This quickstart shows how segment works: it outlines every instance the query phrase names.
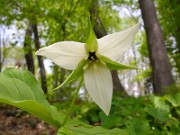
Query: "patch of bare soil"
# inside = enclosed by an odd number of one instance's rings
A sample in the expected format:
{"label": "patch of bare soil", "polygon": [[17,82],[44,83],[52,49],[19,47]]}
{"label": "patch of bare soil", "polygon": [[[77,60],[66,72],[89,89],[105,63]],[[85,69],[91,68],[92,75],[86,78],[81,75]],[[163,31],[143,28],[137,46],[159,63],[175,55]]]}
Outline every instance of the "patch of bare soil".
{"label": "patch of bare soil", "polygon": [[56,135],[57,131],[55,128],[42,121],[35,117],[19,109],[6,105],[0,105],[0,135]]}

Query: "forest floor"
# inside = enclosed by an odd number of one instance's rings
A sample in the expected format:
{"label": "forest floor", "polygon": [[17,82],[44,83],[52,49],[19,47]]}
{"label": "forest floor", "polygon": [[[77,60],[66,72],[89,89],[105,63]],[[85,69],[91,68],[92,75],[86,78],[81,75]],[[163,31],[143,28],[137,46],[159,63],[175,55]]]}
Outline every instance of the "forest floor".
{"label": "forest floor", "polygon": [[6,105],[0,105],[0,135],[56,135],[57,131],[58,130],[54,128],[46,123],[35,117],[19,109]]}

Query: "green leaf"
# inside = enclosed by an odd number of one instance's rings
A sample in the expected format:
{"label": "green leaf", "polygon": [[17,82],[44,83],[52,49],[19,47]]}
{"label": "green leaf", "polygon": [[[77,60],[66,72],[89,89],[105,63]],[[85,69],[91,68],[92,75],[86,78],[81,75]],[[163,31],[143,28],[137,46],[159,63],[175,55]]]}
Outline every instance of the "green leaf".
{"label": "green leaf", "polygon": [[123,64],[120,63],[112,60],[104,56],[99,57],[106,63],[107,67],[111,70],[118,70],[131,69],[140,69],[136,67]]}
{"label": "green leaf", "polygon": [[98,45],[96,37],[94,32],[92,26],[90,18],[90,16],[88,13],[88,21],[89,35],[87,40],[85,46],[87,53],[92,52],[96,52],[98,48]]}
{"label": "green leaf", "polygon": [[122,119],[114,115],[111,115],[107,116],[103,113],[101,111],[100,115],[101,121],[101,126],[105,128],[109,128],[108,129],[122,125],[122,122],[121,124],[122,120]]}
{"label": "green leaf", "polygon": [[147,120],[136,118],[134,118],[130,120],[126,123],[127,130],[129,131],[130,135],[148,135],[148,134],[150,130],[149,124]]}
{"label": "green leaf", "polygon": [[46,99],[44,94],[40,86],[34,77],[30,72],[26,71],[22,71],[14,69],[9,69],[4,71],[4,72],[0,74],[0,102],[12,105],[28,112],[31,113],[36,116],[50,124],[57,128],[59,128],[64,118],[64,114],[61,113],[57,111],[55,107],[51,106]]}
{"label": "green leaf", "polygon": [[125,130],[120,129],[116,128],[112,129],[106,129],[99,126],[94,127],[92,126],[74,126],[72,127],[63,127],[59,129],[58,134],[59,135],[129,135],[127,131]]}
{"label": "green leaf", "polygon": [[168,112],[170,112],[170,110],[169,106],[164,99],[165,98],[159,97],[154,96],[153,99],[154,106],[159,109],[164,110]]}
{"label": "green leaf", "polygon": [[75,135],[73,132],[68,129],[64,127],[61,127],[58,131],[57,135]]}
{"label": "green leaf", "polygon": [[172,94],[168,95],[165,95],[166,100],[168,100],[172,105],[173,106],[175,107],[180,106],[180,97],[179,99],[180,95],[180,92]]}
{"label": "green leaf", "polygon": [[99,126],[93,127],[95,126],[88,125],[76,119],[73,120],[69,121],[68,121],[65,126],[60,128],[58,132],[58,135],[129,135],[127,131],[125,130],[116,128],[112,129],[106,129]]}
{"label": "green leaf", "polygon": [[150,98],[153,104],[146,106],[146,109],[144,110],[148,111],[146,112],[155,118],[156,119],[164,121],[169,119],[170,117],[170,108],[166,101],[165,102],[165,98],[163,97],[153,96]]}
{"label": "green leaf", "polygon": [[64,82],[59,86],[54,89],[54,90],[58,90],[59,89],[65,85],[73,81],[78,79],[79,77],[83,75],[83,68],[86,62],[86,60],[82,60],[78,65],[76,69],[72,71],[72,72]]}
{"label": "green leaf", "polygon": [[169,119],[170,117],[170,113],[166,110],[162,110],[164,109],[157,108],[153,105],[148,105],[145,109],[147,113],[151,115],[153,117],[155,118],[153,119],[162,120],[160,121],[165,121]]}

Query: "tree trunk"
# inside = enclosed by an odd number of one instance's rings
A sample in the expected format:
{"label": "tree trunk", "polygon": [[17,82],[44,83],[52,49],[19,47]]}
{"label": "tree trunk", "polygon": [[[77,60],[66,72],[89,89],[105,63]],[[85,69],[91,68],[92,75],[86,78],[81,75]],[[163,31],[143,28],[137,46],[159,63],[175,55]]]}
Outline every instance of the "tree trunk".
{"label": "tree trunk", "polygon": [[[134,56],[133,55],[134,59],[135,63],[136,62],[135,66],[137,66],[137,58],[135,48],[136,47],[132,47],[132,52]],[[141,84],[139,80],[135,81],[137,82],[137,88],[139,91],[141,96],[142,95],[143,95],[142,91],[143,92],[141,89]],[[138,69],[134,70],[136,71],[136,75],[140,74],[139,73]]]}
{"label": "tree trunk", "polygon": [[1,33],[0,36],[0,73],[2,69],[2,47],[1,42],[2,44]]}
{"label": "tree trunk", "polygon": [[[107,35],[107,33],[99,17],[99,8],[98,1],[96,0],[97,1],[92,1],[91,7],[90,10],[90,16],[93,26],[94,26],[93,29],[98,39],[99,38],[100,38],[106,35]],[[121,92],[125,93],[125,89],[124,88],[120,82],[117,71],[116,70],[112,70],[111,73],[113,81],[113,90],[118,91],[123,91]]]}
{"label": "tree trunk", "polygon": [[59,70],[57,69],[59,69],[58,65],[57,65],[53,63],[53,88],[56,88],[57,87],[59,83],[58,84],[59,80]]}
{"label": "tree trunk", "polygon": [[[40,69],[41,83],[42,88],[45,94],[46,92],[47,94],[47,89],[46,74],[45,69],[43,61],[43,58],[41,56],[37,56],[38,60],[39,67]],[[34,41],[36,50],[39,50],[40,49],[40,45],[38,32],[37,27],[37,23],[35,22],[32,26],[34,34]]]}
{"label": "tree trunk", "polygon": [[[63,33],[62,36],[62,40],[65,41],[66,39],[66,24],[67,20],[65,19],[66,20],[62,21],[61,28]],[[61,73],[60,84],[61,84],[65,81],[65,77],[66,71],[64,68],[61,68]],[[63,90],[63,88],[60,89]]]}
{"label": "tree trunk", "polygon": [[150,58],[152,69],[152,76],[154,93],[156,94],[160,94],[161,95],[166,93],[165,89],[164,88],[173,84],[174,83],[171,71],[170,65],[168,62],[168,58],[167,53],[163,39],[162,34],[159,23],[157,17],[156,10],[154,4],[152,0],[139,0],[139,2],[141,10],[147,37],[148,42],[148,46],[150,54]]}
{"label": "tree trunk", "polygon": [[32,53],[31,41],[32,31],[32,26],[31,28],[30,24],[26,30],[24,44],[24,50],[26,63],[28,71],[30,71],[33,75],[35,71],[34,68],[34,61]]}

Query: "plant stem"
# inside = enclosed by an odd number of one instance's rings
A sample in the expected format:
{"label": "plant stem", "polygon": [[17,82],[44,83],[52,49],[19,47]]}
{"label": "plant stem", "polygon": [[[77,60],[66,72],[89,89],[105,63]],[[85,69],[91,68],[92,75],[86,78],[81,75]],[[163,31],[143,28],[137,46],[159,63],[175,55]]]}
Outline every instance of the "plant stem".
{"label": "plant stem", "polygon": [[81,77],[78,85],[74,96],[69,108],[66,116],[64,119],[63,123],[62,124],[63,127],[67,121],[69,115],[70,116],[71,115],[74,108],[74,105],[76,100],[78,96],[79,91],[82,85],[83,79],[83,77]]}

